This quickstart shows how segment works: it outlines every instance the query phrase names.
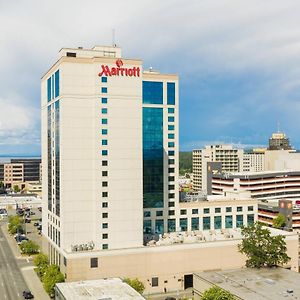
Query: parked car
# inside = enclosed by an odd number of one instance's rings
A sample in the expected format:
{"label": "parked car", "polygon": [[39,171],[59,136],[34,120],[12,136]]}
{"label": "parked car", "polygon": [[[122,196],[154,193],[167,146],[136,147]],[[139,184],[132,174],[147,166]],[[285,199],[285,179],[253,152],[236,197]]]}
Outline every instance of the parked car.
{"label": "parked car", "polygon": [[16,241],[18,245],[22,243],[24,241],[28,241],[28,238],[25,236],[17,236],[16,239]]}
{"label": "parked car", "polygon": [[24,222],[27,223],[31,223],[31,219],[27,218],[25,218]]}
{"label": "parked car", "polygon": [[40,222],[34,222],[34,224],[33,224],[35,227],[40,225]]}
{"label": "parked car", "polygon": [[25,299],[33,299],[34,297],[32,293],[30,293],[32,292],[28,290],[24,290],[23,293],[24,300]]}
{"label": "parked car", "polygon": [[41,213],[42,211],[42,207],[38,207],[38,209]]}
{"label": "parked car", "polygon": [[35,212],[31,211],[30,210],[30,215],[35,215]]}
{"label": "parked car", "polygon": [[42,230],[42,225],[40,223],[37,227],[38,230]]}
{"label": "parked car", "polygon": [[22,216],[24,215],[24,213],[23,209],[17,209],[16,212],[17,215]]}
{"label": "parked car", "polygon": [[0,216],[4,217],[8,216],[7,211],[6,209],[0,209]]}

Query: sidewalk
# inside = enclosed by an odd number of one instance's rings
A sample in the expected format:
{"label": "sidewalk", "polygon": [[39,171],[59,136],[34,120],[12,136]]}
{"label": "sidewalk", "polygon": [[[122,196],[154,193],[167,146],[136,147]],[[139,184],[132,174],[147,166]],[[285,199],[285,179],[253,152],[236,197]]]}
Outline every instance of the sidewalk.
{"label": "sidewalk", "polygon": [[24,256],[22,256],[19,248],[13,237],[8,232],[7,228],[7,224],[5,224],[1,226],[6,239],[7,239],[9,246],[14,254],[17,260],[26,260],[28,264],[28,265],[20,268],[21,271],[25,281],[28,287],[31,291],[35,297],[35,299],[42,300],[49,300],[50,298],[43,288],[42,284],[34,270],[34,266],[32,264],[32,257]]}
{"label": "sidewalk", "polygon": [[45,291],[40,280],[39,279],[35,271],[33,266],[29,266],[25,267],[22,267],[21,270],[27,285],[32,292],[35,297],[35,299],[44,300],[50,300],[50,298],[46,292]]}

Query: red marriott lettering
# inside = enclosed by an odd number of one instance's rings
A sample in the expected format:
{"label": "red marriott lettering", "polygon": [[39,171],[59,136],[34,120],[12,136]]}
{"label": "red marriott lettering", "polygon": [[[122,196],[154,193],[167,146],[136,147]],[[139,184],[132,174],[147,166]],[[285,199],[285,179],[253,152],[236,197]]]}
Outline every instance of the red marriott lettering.
{"label": "red marriott lettering", "polygon": [[127,68],[123,67],[123,63],[121,59],[118,59],[116,62],[116,66],[118,67],[110,67],[106,65],[101,65],[102,69],[98,76],[119,76],[140,77],[140,67]]}

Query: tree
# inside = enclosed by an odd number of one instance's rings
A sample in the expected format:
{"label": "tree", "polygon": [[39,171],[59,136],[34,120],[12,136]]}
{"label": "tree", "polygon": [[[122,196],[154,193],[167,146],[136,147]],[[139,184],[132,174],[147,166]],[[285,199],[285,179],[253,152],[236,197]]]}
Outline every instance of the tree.
{"label": "tree", "polygon": [[54,294],[54,288],[56,283],[64,282],[65,280],[64,276],[60,271],[58,266],[56,265],[50,265],[46,270],[46,271],[43,277],[43,285],[46,292],[51,296],[55,295]]}
{"label": "tree", "polygon": [[13,191],[16,193],[20,192],[20,189],[18,185],[14,185],[13,187]]}
{"label": "tree", "polygon": [[233,295],[227,291],[224,290],[219,287],[215,286],[212,287],[204,292],[201,298],[203,300],[235,300],[235,299],[234,295]]}
{"label": "tree", "polygon": [[272,224],[273,222],[273,227],[276,228],[281,228],[285,226],[285,216],[283,214],[279,213],[277,217],[273,219]]}
{"label": "tree", "polygon": [[30,254],[35,254],[39,252],[39,247],[35,242],[28,240],[30,241],[22,241],[21,245],[20,243],[20,248],[22,252],[22,253],[32,255]]}
{"label": "tree", "polygon": [[247,227],[242,227],[242,234],[243,238],[242,242],[238,246],[239,251],[247,256],[246,267],[252,267],[256,268],[267,267],[271,267],[285,264],[291,259],[286,253],[287,250],[284,236],[280,235],[275,236],[271,236],[269,229],[263,227],[260,223],[257,222]]}
{"label": "tree", "polygon": [[9,218],[8,229],[9,233],[14,234],[21,231],[22,230],[22,226],[20,218],[17,216],[10,216]]}
{"label": "tree", "polygon": [[123,281],[129,285],[139,293],[142,294],[145,289],[145,286],[144,285],[139,279],[135,278],[136,279],[125,278]]}
{"label": "tree", "polygon": [[35,269],[39,277],[42,279],[46,271],[49,266],[49,260],[48,256],[42,253],[40,253],[36,255],[34,259],[34,264],[36,267],[36,269]]}
{"label": "tree", "polygon": [[0,181],[0,189],[4,189],[4,185],[3,181]]}

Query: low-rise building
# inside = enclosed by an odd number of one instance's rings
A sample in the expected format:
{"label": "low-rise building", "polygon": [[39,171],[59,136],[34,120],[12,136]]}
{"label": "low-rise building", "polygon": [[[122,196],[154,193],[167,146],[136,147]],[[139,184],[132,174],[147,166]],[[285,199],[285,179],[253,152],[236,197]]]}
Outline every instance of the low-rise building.
{"label": "low-rise building", "polygon": [[287,199],[284,200],[261,202],[258,205],[258,220],[268,226],[273,226],[273,220],[280,214],[284,216],[285,220],[284,228],[287,230],[293,230],[300,231],[300,206],[294,201]]}
{"label": "low-rise building", "polygon": [[[174,232],[165,234],[157,241],[154,241],[147,246],[142,247],[102,251],[96,250],[79,250],[84,248],[63,249],[63,254],[60,258],[62,263],[60,267],[61,271],[65,274],[67,281],[89,280],[103,278],[125,277],[132,278],[137,278],[142,281],[145,286],[145,294],[160,293],[182,290],[193,287],[193,273],[211,270],[224,270],[240,268],[245,265],[246,257],[238,251],[238,244],[242,242],[241,230],[239,228],[223,230],[184,232],[178,233]],[[287,247],[287,253],[291,258],[286,267],[296,272],[298,271],[298,234],[271,228],[270,229],[272,235],[284,235]]]}
{"label": "low-rise building", "polygon": [[263,268],[259,269],[249,268],[241,268],[243,269],[222,270],[203,272],[194,274],[194,299],[196,300],[200,299],[204,291],[214,286],[217,286],[231,293],[237,299],[249,300],[270,299],[274,299],[278,300],[283,299],[299,299],[300,295],[300,288],[299,284],[300,280],[300,275],[282,268]]}
{"label": "low-rise building", "polygon": [[58,300],[109,300],[141,300],[146,299],[127,284],[118,278],[111,278],[109,279],[104,279],[84,281],[57,283],[55,289],[55,299]]}

